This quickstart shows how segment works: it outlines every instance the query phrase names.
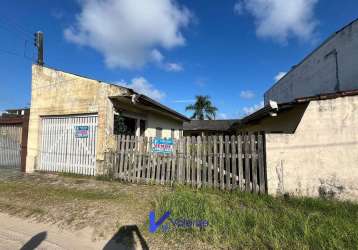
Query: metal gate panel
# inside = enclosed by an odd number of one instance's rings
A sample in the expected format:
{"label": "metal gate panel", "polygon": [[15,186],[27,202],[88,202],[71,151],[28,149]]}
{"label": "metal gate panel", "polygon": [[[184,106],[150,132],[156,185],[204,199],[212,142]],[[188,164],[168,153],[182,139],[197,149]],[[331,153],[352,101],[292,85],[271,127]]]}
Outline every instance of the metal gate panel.
{"label": "metal gate panel", "polygon": [[21,145],[22,129],[22,125],[0,125],[0,168],[4,168],[19,169],[20,171],[21,165]]}
{"label": "metal gate panel", "polygon": [[54,117],[44,117],[42,120],[42,133],[41,150],[39,160],[39,170],[53,172],[63,172],[87,175],[96,175],[96,142],[98,121],[98,117],[94,115],[88,116],[76,116]]}

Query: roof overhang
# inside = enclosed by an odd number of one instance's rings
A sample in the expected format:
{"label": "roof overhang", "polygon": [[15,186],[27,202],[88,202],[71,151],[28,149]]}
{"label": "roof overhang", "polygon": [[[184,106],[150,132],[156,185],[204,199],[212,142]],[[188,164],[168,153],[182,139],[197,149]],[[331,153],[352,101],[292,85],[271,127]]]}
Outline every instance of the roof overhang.
{"label": "roof overhang", "polygon": [[131,90],[132,93],[127,95],[111,96],[109,98],[114,101],[116,101],[126,105],[134,105],[135,108],[146,111],[150,111],[159,114],[166,116],[169,116],[174,119],[182,121],[190,121],[190,119],[183,115],[169,108],[150,98],[144,95],[141,95]]}
{"label": "roof overhang", "polygon": [[330,93],[323,94],[312,96],[298,98],[293,101],[293,102],[278,104],[278,109],[275,109],[268,105],[253,113],[243,118],[240,122],[240,124],[236,122],[235,126],[248,124],[249,123],[254,122],[268,116],[282,112],[293,108],[299,105],[309,103],[310,101],[314,101],[334,99],[341,97],[354,96],[358,95],[358,90],[352,90],[350,91],[345,91]]}

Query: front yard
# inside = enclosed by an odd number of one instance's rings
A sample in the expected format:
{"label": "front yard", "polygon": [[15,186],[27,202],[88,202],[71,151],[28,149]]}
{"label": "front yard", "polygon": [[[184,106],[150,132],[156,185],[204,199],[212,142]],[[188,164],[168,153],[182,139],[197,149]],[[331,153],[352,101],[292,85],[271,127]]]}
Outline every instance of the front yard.
{"label": "front yard", "polygon": [[[173,188],[160,186],[126,184],[115,182],[101,181],[89,178],[75,177],[47,174],[35,174],[31,175],[0,178],[0,211],[20,217],[32,218],[37,221],[51,223],[67,229],[75,230],[89,227],[95,229],[92,236],[92,240],[109,239],[121,228],[125,226],[137,226],[146,243],[150,249],[243,249],[351,249],[355,249],[358,245],[358,205],[346,202],[341,202],[313,199],[276,198],[233,192],[233,193],[208,190],[197,191],[184,187]],[[156,220],[167,211],[171,211],[170,219],[165,221],[162,225],[169,225],[170,230],[163,232],[163,227],[154,234],[148,232],[148,213],[152,210],[156,210]],[[174,219],[205,220],[209,223],[206,228],[176,228],[172,222]]]}

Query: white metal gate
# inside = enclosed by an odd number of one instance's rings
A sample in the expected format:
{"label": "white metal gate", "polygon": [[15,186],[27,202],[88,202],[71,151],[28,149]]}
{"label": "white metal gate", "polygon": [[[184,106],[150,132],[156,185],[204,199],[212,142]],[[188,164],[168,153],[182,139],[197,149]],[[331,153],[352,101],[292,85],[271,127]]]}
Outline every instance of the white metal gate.
{"label": "white metal gate", "polygon": [[0,125],[0,168],[4,168],[19,169],[21,168],[21,147],[22,125]]}
{"label": "white metal gate", "polygon": [[96,175],[96,148],[97,128],[98,120],[96,115],[91,115],[89,116],[74,116],[52,117],[47,117],[42,119],[42,133],[41,150],[39,160],[39,170],[54,172],[63,172],[87,175]]}

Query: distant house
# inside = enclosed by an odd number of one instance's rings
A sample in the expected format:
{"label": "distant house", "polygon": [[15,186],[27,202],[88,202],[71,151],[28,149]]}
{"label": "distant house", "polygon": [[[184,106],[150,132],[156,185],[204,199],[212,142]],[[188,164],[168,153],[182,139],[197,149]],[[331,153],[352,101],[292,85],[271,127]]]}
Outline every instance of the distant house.
{"label": "distant house", "polygon": [[271,100],[281,103],[291,102],[298,98],[308,96],[312,96],[329,93],[353,90],[357,89],[358,80],[358,19],[357,19],[336,32],[298,64],[293,67],[286,75],[269,89],[264,95],[265,105]]}
{"label": "distant house", "polygon": [[221,135],[228,135],[232,134],[231,127],[234,123],[238,122],[238,120],[192,120],[192,121],[184,123],[183,130],[184,136],[200,136]]}
{"label": "distant house", "polygon": [[104,155],[106,151],[115,150],[116,146],[114,138],[118,135],[156,137],[178,138],[182,135],[183,123],[190,119],[148,97],[140,94],[129,88],[96,80],[50,68],[37,65],[32,66],[32,88],[27,163],[27,171],[30,172],[35,170],[69,172],[92,175],[101,174],[103,170]]}

